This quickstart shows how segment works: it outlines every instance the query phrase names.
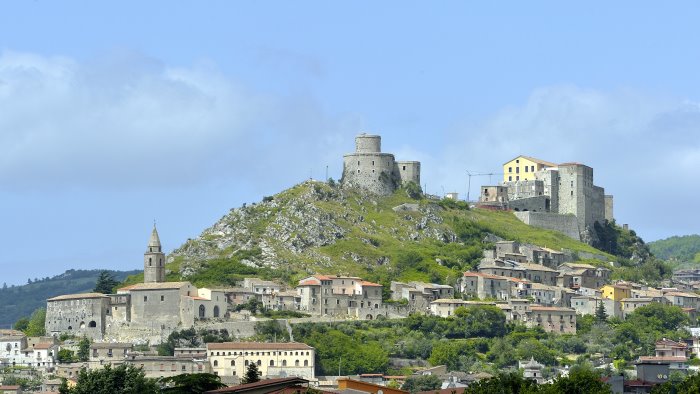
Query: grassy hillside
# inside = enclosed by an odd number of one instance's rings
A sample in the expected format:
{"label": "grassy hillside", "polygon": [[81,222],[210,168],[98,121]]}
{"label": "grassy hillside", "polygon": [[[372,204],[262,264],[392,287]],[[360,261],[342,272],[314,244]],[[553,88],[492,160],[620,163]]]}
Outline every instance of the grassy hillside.
{"label": "grassy hillside", "polygon": [[673,236],[669,238],[648,243],[652,253],[659,258],[681,264],[686,263],[700,263],[700,235]]}
{"label": "grassy hillside", "polygon": [[[447,200],[412,199],[404,189],[386,197],[369,196],[357,191],[344,189],[324,183],[308,181],[254,204],[232,210],[219,221],[196,238],[189,240],[168,257],[169,280],[187,279],[199,286],[231,285],[243,277],[252,275],[283,280],[291,283],[305,276],[316,273],[356,275],[387,284],[390,280],[423,280],[451,284],[466,270],[473,268],[478,262],[493,236],[574,252],[606,253],[554,231],[539,229],[523,224],[512,213],[475,209],[470,211],[464,203]],[[400,204],[416,204],[417,209],[394,211]],[[129,277],[126,283],[142,281],[142,276]]]}
{"label": "grassy hillside", "polygon": [[[8,328],[21,317],[30,315],[35,309],[46,306],[46,299],[60,295],[93,291],[97,278],[102,270],[68,270],[62,274],[49,278],[31,280],[28,284],[20,286],[4,287],[0,290],[0,328]],[[137,271],[108,271],[118,280],[123,280],[129,275],[135,274]]]}

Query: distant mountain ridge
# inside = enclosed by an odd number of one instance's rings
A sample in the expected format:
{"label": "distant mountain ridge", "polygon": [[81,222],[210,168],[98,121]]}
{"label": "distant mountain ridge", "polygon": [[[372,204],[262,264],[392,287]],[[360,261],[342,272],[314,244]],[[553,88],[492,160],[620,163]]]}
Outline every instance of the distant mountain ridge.
{"label": "distant mountain ridge", "polygon": [[648,243],[649,248],[656,257],[678,263],[689,263],[691,262],[700,263],[700,235],[694,234],[692,235],[674,236],[664,239],[651,242]]}
{"label": "distant mountain ridge", "polygon": [[[46,299],[63,294],[81,293],[93,290],[99,275],[103,270],[71,270],[50,278],[38,279],[29,279],[33,282],[24,285],[4,287],[0,288],[0,329],[8,328],[21,317],[30,315],[35,309],[46,306]],[[127,276],[139,273],[141,271],[116,271],[106,270],[118,281],[124,280]]]}

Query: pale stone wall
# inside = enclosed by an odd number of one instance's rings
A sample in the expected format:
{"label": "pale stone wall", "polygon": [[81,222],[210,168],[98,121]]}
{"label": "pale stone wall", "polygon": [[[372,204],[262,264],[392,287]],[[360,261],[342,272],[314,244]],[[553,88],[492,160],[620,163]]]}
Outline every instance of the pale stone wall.
{"label": "pale stone wall", "polygon": [[383,153],[355,153],[344,156],[343,184],[353,187],[359,187],[380,195],[387,195],[393,193],[401,180],[394,173],[395,160],[393,154]]}
{"label": "pale stone wall", "polygon": [[553,230],[561,232],[570,237],[577,240],[581,240],[581,237],[577,218],[572,215],[567,215],[543,212],[514,212],[515,216],[526,224],[536,227]]}
{"label": "pale stone wall", "polygon": [[420,162],[416,161],[397,161],[395,167],[395,172],[398,176],[401,182],[402,183],[413,182],[420,186]]}
{"label": "pale stone wall", "polygon": [[542,195],[540,196],[530,197],[514,200],[508,202],[508,208],[515,211],[547,212],[551,211],[550,210],[550,200],[549,196]]}
{"label": "pale stone wall", "polygon": [[606,220],[610,221],[614,220],[614,213],[613,209],[614,205],[614,200],[612,195],[604,195],[605,213],[604,215]]}
{"label": "pale stone wall", "polygon": [[78,336],[86,336],[93,339],[101,339],[104,332],[106,324],[106,314],[109,307],[109,297],[105,297],[96,298],[80,298],[51,301],[47,301],[47,310],[45,326],[48,335],[57,335],[61,333],[69,333]]}
{"label": "pale stone wall", "polygon": [[510,200],[534,197],[544,195],[544,182],[540,180],[519,180],[521,181],[504,182],[504,186],[507,186],[508,198]]}

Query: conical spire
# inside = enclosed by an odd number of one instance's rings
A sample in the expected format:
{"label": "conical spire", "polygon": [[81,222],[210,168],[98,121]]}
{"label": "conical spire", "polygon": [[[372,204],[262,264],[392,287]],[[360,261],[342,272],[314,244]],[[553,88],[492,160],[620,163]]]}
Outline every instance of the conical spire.
{"label": "conical spire", "polygon": [[160,252],[161,248],[161,244],[155,223],[154,224],[153,229],[149,241],[148,245],[149,251],[156,251]]}

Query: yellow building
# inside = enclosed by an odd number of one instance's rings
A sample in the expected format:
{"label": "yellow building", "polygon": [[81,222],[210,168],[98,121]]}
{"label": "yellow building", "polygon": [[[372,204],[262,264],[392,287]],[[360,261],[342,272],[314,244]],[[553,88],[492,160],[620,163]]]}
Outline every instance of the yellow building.
{"label": "yellow building", "polygon": [[616,301],[620,301],[626,298],[632,298],[631,292],[631,288],[626,286],[614,284],[604,285],[606,286],[601,287],[602,296],[606,298],[611,299]]}
{"label": "yellow building", "polygon": [[521,155],[503,164],[504,182],[524,180],[531,180],[535,179],[535,172],[548,168],[557,167],[557,164],[526,156]]}

